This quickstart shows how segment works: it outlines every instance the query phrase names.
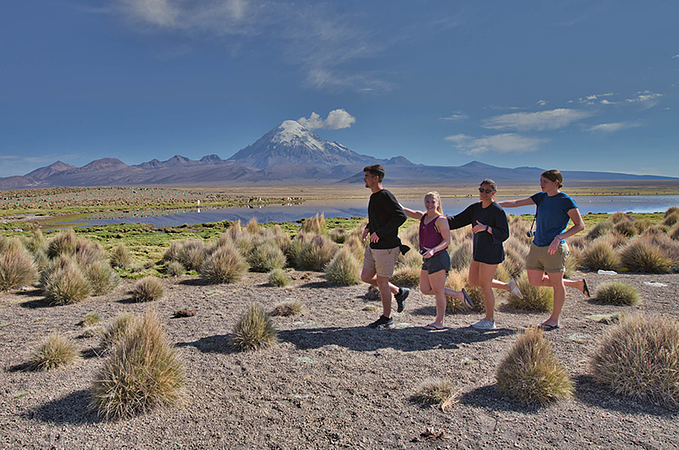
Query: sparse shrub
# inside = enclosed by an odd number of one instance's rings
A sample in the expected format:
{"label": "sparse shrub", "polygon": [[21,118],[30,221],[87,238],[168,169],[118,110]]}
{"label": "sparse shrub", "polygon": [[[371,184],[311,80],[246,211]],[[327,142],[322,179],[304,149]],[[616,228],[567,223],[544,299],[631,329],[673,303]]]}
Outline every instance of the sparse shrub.
{"label": "sparse shrub", "polygon": [[616,232],[623,236],[628,237],[634,237],[637,233],[637,228],[633,222],[626,220],[624,220],[617,223],[614,228]]}
{"label": "sparse shrub", "polygon": [[518,337],[515,343],[499,366],[496,373],[497,386],[503,393],[528,404],[539,405],[544,405],[573,395],[574,387],[569,375],[563,366],[557,361],[550,344],[544,337],[542,331],[535,327],[531,327]]}
{"label": "sparse shrub", "polygon": [[286,302],[276,305],[271,314],[273,316],[290,316],[300,314],[304,305],[298,300]]}
{"label": "sparse shrub", "polygon": [[470,243],[467,242],[462,244],[451,250],[450,254],[451,260],[451,269],[456,270],[461,270],[467,268],[470,264],[472,260],[472,248]]}
{"label": "sparse shrub", "polygon": [[590,361],[591,373],[597,381],[615,393],[638,399],[656,401],[675,407],[679,405],[679,322],[672,317],[650,316],[636,314],[621,319],[620,324],[613,327],[604,336]]}
{"label": "sparse shrub", "polygon": [[325,218],[323,213],[322,212],[320,216],[316,213],[315,217],[303,220],[300,231],[304,233],[319,234],[324,234],[326,231],[326,223]]}
{"label": "sparse shrub", "polygon": [[323,235],[315,235],[308,241],[304,243],[296,258],[296,267],[301,270],[322,271],[327,263],[329,263],[335,255],[339,247],[327,237]]}
{"label": "sparse shrub", "polygon": [[169,262],[166,268],[166,274],[167,274],[174,277],[181,276],[185,274],[185,269],[183,265],[179,262],[177,261],[173,261]]}
{"label": "sparse shrub", "polygon": [[132,291],[132,296],[135,301],[140,302],[154,301],[160,298],[164,295],[161,282],[156,277],[146,277],[138,281]]}
{"label": "sparse shrub", "polygon": [[47,243],[47,253],[50,258],[55,258],[58,256],[63,254],[68,255],[72,255],[76,252],[77,241],[74,230],[70,228],[65,232],[59,232]]}
{"label": "sparse shrub", "polygon": [[102,334],[102,337],[100,345],[102,349],[110,351],[128,332],[131,328],[136,317],[131,313],[121,313],[114,319],[113,323],[106,328]]}
{"label": "sparse shrub", "polygon": [[200,269],[201,276],[207,281],[211,283],[234,283],[241,279],[247,270],[247,263],[243,257],[234,246],[222,246],[208,257]]}
{"label": "sparse shrub", "polygon": [[511,295],[507,298],[506,306],[511,309],[524,311],[537,312],[550,312],[553,308],[553,289],[546,287],[530,285],[527,276],[523,275],[518,281],[518,286],[524,298],[519,298],[515,296]]}
{"label": "sparse shrub", "polygon": [[79,302],[87,298],[91,292],[90,284],[75,262],[69,260],[63,267],[59,267],[55,270],[46,278],[44,292],[46,299],[53,304],[70,304]]}
{"label": "sparse shrub", "polygon": [[580,265],[584,268],[592,271],[603,270],[618,270],[620,266],[620,261],[618,256],[614,249],[606,239],[597,239],[589,245],[581,255]]}
{"label": "sparse shrub", "polygon": [[661,223],[666,226],[672,227],[673,226],[679,222],[679,211],[678,211],[671,214],[665,216],[664,220]]}
{"label": "sparse shrub", "polygon": [[456,401],[458,394],[451,381],[440,379],[429,379],[422,382],[416,390],[416,394],[413,396],[413,400],[440,407],[443,412]]}
{"label": "sparse shrub", "polygon": [[33,260],[32,256],[22,246],[18,244],[8,245],[6,250],[0,253],[0,291],[6,291],[10,289],[24,285],[30,285],[39,279],[36,265]]}
{"label": "sparse shrub", "polygon": [[332,284],[346,286],[358,284],[360,283],[360,277],[361,266],[358,260],[353,255],[349,249],[342,248],[335,256],[330,263],[327,264],[325,271],[327,280]]}
{"label": "sparse shrub", "polygon": [[110,263],[112,267],[121,268],[125,268],[130,265],[131,259],[130,252],[125,244],[121,242],[112,250],[110,259]]}
{"label": "sparse shrub", "polygon": [[61,333],[52,333],[36,350],[29,361],[28,366],[34,370],[50,370],[71,363],[75,359],[76,353],[75,346],[71,340]]}
{"label": "sparse shrub", "polygon": [[92,295],[102,295],[113,291],[118,285],[120,281],[120,277],[113,271],[109,264],[104,261],[97,261],[84,268],[84,274],[90,285]]}
{"label": "sparse shrub", "polygon": [[235,327],[232,343],[236,349],[242,351],[257,350],[268,347],[274,344],[278,341],[277,333],[270,319],[258,305],[252,305],[246,313],[240,318]]}
{"label": "sparse shrub", "polygon": [[650,273],[667,273],[671,265],[671,261],[657,246],[642,239],[636,239],[621,250],[620,257],[622,265],[633,272]]}
{"label": "sparse shrub", "polygon": [[346,230],[342,228],[334,228],[329,232],[329,236],[335,243],[339,244],[343,244],[346,240],[348,236],[348,234]]}
{"label": "sparse shrub", "polygon": [[587,236],[588,239],[593,240],[605,235],[613,231],[615,226],[615,224],[611,221],[603,221],[596,224],[588,231]]}
{"label": "sparse shrub", "polygon": [[181,241],[173,241],[163,255],[163,259],[166,261],[179,261],[179,255],[183,245]]}
{"label": "sparse shrub", "polygon": [[274,269],[281,269],[286,264],[286,258],[282,251],[274,241],[269,240],[255,246],[249,254],[247,260],[252,271],[259,272],[268,272]]}
{"label": "sparse shrub", "polygon": [[280,287],[285,287],[290,283],[290,279],[283,269],[273,269],[269,274],[268,282],[273,286]]}
{"label": "sparse shrub", "polygon": [[598,287],[595,294],[595,299],[599,302],[616,305],[621,305],[634,306],[638,304],[640,299],[639,293],[634,287],[622,282],[614,281],[610,282],[606,282]]}
{"label": "sparse shrub", "polygon": [[100,322],[100,318],[98,314],[97,313],[89,312],[85,317],[81,323],[82,325],[87,327],[90,326],[94,325]]}
{"label": "sparse shrub", "polygon": [[206,250],[203,241],[197,240],[185,240],[178,256],[180,262],[189,270],[198,270],[205,260]]}
{"label": "sparse shrub", "polygon": [[101,416],[107,419],[121,417],[127,417],[144,412],[158,406],[175,404],[181,397],[181,388],[184,383],[184,373],[183,366],[174,347],[169,342],[155,312],[148,311],[140,318],[132,320],[130,327],[105,361],[91,388],[91,406]]}
{"label": "sparse shrub", "polygon": [[420,279],[421,267],[417,267],[410,265],[401,265],[395,269],[393,275],[389,281],[398,286],[413,287],[418,286]]}

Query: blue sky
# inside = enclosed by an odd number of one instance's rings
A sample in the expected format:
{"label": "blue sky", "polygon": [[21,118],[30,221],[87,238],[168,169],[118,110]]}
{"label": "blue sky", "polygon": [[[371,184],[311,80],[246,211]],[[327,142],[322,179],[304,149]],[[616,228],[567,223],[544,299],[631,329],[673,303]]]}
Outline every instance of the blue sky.
{"label": "blue sky", "polygon": [[324,139],[339,142],[357,152],[383,158],[401,155],[418,164],[458,166],[474,160],[505,167],[532,166],[565,170],[592,170],[679,176],[679,1],[427,1],[352,1],[330,2],[234,0],[38,0],[3,2],[0,17],[0,176],[20,175],[58,160],[79,166],[101,157],[115,157],[130,165],[180,154],[195,159],[214,153],[226,159],[286,119],[302,120]]}

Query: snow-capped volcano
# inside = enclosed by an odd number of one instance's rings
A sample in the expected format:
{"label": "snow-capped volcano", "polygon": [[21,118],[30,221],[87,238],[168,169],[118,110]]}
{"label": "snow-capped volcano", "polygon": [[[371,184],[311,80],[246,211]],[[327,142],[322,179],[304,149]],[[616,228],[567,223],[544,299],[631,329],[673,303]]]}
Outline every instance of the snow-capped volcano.
{"label": "snow-capped volcano", "polygon": [[286,120],[282,124],[268,132],[261,138],[254,143],[241,150],[226,161],[233,163],[261,169],[277,165],[304,165],[308,166],[345,165],[355,165],[384,163],[384,161],[368,156],[359,154],[336,142],[330,142],[326,141],[306,127],[293,120]]}

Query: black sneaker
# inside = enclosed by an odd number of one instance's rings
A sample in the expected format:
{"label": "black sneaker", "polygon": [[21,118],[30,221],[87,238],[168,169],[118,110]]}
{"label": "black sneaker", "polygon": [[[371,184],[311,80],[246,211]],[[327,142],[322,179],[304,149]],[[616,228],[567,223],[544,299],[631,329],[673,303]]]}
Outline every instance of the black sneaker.
{"label": "black sneaker", "polygon": [[368,327],[380,329],[393,328],[394,326],[393,318],[388,318],[383,315],[381,315],[379,319],[374,322],[369,324]]}
{"label": "black sneaker", "polygon": [[407,288],[400,287],[398,293],[393,297],[396,299],[397,305],[397,312],[400,312],[399,313],[403,311],[405,307],[405,301],[409,294],[410,290],[411,289]]}

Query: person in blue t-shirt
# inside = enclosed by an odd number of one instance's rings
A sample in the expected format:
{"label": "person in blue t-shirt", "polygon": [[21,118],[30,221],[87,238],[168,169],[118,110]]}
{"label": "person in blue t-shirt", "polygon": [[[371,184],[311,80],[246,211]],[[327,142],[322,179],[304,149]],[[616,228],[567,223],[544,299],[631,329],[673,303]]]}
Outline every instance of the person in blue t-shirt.
{"label": "person in blue t-shirt", "polygon": [[[565,286],[574,287],[590,297],[589,289],[585,279],[577,280],[568,280],[563,278],[566,259],[569,251],[565,239],[583,230],[585,226],[577,205],[571,197],[561,191],[563,176],[558,170],[549,170],[541,174],[540,181],[541,192],[526,198],[498,203],[503,209],[536,204],[536,228],[534,232],[534,239],[530,249],[526,264],[528,278],[531,285],[552,287],[554,291],[554,307],[551,316],[539,326],[544,330],[551,330],[559,327],[559,316],[565,301],[566,293]],[[574,223],[571,228],[567,229],[570,220]]]}

